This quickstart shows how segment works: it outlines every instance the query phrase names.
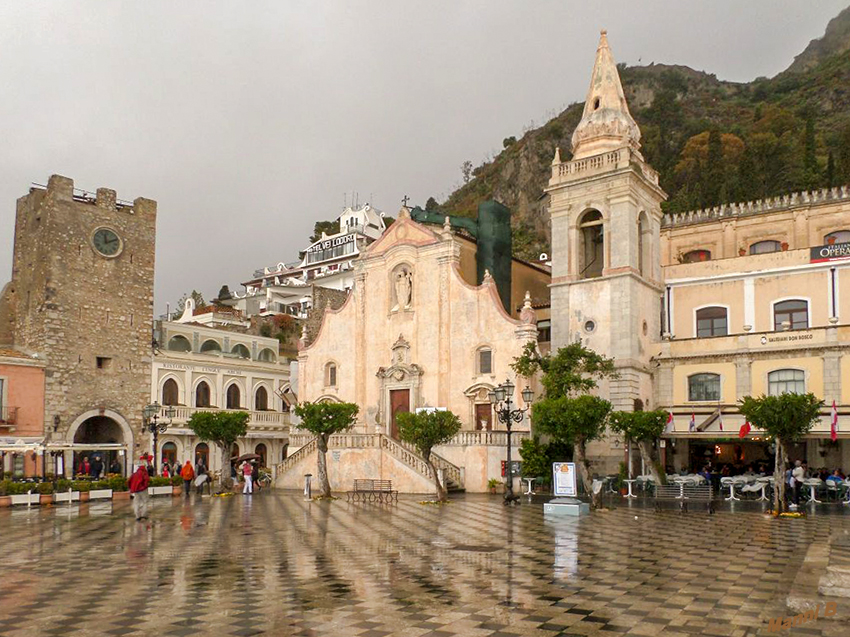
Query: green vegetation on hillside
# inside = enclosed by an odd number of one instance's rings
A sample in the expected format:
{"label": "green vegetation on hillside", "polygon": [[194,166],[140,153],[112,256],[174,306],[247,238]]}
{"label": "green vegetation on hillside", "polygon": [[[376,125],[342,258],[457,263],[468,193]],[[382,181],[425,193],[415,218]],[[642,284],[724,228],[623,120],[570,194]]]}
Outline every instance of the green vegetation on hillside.
{"label": "green vegetation on hillside", "polygon": [[[811,43],[790,68],[773,78],[760,78],[748,83],[724,82],[711,75],[681,66],[657,65],[630,67],[620,65],[621,78],[632,113],[642,132],[642,152],[649,163],[660,172],[661,184],[670,197],[663,207],[667,213],[707,207],[730,201],[745,201],[783,193],[850,183],[850,27],[850,7],[830,22],[824,37]],[[542,190],[548,181],[555,146],[560,147],[562,159],[568,160],[571,134],[581,117],[583,103],[575,103],[541,127],[528,131],[519,141],[509,137],[503,141],[503,150],[492,160],[472,169],[471,178],[439,205],[448,213],[473,216],[481,199],[496,198],[513,210],[514,253],[521,258],[535,259],[540,252],[548,252],[548,227]]]}

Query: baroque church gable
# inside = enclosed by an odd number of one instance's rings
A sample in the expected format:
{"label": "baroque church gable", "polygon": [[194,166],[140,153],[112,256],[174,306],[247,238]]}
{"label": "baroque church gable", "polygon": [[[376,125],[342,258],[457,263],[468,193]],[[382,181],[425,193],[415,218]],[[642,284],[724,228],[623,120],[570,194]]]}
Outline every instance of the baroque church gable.
{"label": "baroque church gable", "polygon": [[366,256],[371,258],[385,253],[397,245],[404,245],[421,246],[439,242],[440,238],[437,234],[425,226],[412,221],[407,207],[403,207],[400,211],[397,219],[381,237],[367,249]]}

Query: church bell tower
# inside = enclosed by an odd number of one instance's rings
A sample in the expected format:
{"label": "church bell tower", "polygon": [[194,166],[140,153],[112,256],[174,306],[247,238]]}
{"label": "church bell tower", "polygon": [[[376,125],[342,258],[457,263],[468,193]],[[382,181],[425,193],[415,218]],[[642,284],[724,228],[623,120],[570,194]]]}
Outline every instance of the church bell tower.
{"label": "church bell tower", "polygon": [[653,353],[650,344],[659,341],[662,290],[659,249],[662,213],[660,205],[667,197],[658,184],[658,174],[646,162],[640,152],[640,131],[629,111],[616,66],[605,34],[602,30],[582,118],[572,136],[572,159],[563,161],[556,149],[549,186],[552,250],[551,312],[553,349],[580,340],[591,349],[615,359],[619,378],[608,382],[600,389],[616,410],[649,409],[652,396],[650,358]]}

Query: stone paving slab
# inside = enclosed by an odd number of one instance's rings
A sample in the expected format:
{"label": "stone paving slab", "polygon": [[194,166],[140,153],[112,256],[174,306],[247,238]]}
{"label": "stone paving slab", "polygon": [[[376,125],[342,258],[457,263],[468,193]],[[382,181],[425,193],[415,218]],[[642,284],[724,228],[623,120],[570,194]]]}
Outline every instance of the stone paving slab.
{"label": "stone paving slab", "polygon": [[[150,521],[136,522],[127,503],[114,503],[111,513],[92,515],[87,504],[0,512],[2,556],[0,563],[0,635],[7,637],[42,635],[248,636],[252,635],[457,637],[565,637],[571,635],[702,635],[737,636],[788,634],[768,632],[768,619],[790,614],[784,603],[811,547],[850,530],[850,515],[818,515],[802,520],[773,520],[754,510],[680,514],[628,506],[579,518],[544,518],[541,501],[506,509],[498,497],[466,495],[441,508],[403,499],[396,505],[305,502],[296,494],[270,492],[248,497],[154,499]],[[789,634],[834,636],[850,634],[850,603],[834,621],[810,622]]]}

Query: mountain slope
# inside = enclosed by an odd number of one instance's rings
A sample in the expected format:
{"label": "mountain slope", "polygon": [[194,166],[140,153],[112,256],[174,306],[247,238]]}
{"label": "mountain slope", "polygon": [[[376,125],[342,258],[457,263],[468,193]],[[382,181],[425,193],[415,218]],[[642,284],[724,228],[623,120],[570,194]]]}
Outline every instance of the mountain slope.
{"label": "mountain slope", "polygon": [[[731,200],[749,200],[783,192],[850,183],[850,7],[831,20],[823,38],[812,41],[787,70],[772,78],[760,78],[748,83],[725,82],[709,74],[676,65],[620,66],[621,77],[632,114],[641,128],[644,157],[661,173],[661,185],[671,196],[664,209],[674,211],[710,206]],[[494,159],[475,168],[471,180],[448,197],[439,207],[449,213],[474,216],[479,201],[492,197],[506,204],[513,212],[514,250],[518,257],[532,259],[548,249],[548,226],[543,195],[556,145],[561,148],[561,158],[568,159],[571,135],[581,116],[584,103],[575,103],[544,125],[525,134],[520,140],[506,139],[504,150]]]}

